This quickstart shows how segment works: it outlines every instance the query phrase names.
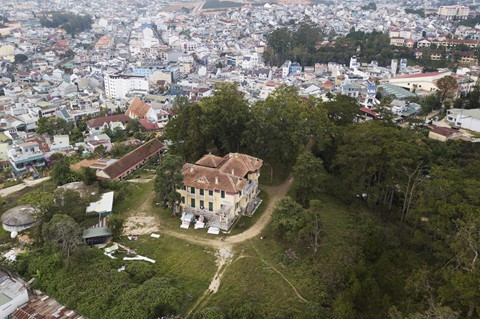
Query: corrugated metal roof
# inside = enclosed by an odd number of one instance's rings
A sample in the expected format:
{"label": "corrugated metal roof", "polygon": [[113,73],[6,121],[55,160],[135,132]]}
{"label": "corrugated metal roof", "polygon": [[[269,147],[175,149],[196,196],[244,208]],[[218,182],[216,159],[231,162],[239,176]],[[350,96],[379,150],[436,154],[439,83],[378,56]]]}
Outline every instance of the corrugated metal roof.
{"label": "corrugated metal roof", "polygon": [[107,237],[112,235],[112,234],[108,228],[109,227],[94,227],[96,228],[91,228],[84,230],[83,237],[83,239],[86,239],[98,237]]}
{"label": "corrugated metal roof", "polygon": [[26,304],[19,308],[13,313],[12,318],[15,319],[48,319],[52,318],[59,319],[87,319],[74,311],[64,306],[54,299],[48,296],[44,295],[40,295],[26,303]]}

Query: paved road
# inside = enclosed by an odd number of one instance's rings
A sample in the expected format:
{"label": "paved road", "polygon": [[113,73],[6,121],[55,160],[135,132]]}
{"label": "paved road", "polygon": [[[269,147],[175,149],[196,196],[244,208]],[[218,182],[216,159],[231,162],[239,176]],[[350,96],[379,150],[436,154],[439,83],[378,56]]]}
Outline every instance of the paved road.
{"label": "paved road", "polygon": [[11,194],[21,190],[27,187],[30,187],[39,184],[51,178],[49,177],[39,178],[41,179],[31,180],[27,180],[20,184],[0,190],[0,197],[5,197]]}

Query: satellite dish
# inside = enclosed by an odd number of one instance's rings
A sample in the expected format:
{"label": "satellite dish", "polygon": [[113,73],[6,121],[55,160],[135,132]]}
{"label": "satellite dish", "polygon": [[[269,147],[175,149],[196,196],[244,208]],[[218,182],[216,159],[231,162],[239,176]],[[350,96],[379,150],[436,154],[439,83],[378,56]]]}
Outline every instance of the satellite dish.
{"label": "satellite dish", "polygon": [[18,234],[18,232],[16,231],[12,231],[10,235],[13,240],[14,237],[15,239]]}

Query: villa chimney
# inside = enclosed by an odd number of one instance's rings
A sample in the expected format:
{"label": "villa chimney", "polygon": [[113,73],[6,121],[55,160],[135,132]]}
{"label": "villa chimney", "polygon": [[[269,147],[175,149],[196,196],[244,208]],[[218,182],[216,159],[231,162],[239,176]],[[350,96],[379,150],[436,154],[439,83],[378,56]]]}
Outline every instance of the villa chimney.
{"label": "villa chimney", "polygon": [[216,176],[215,179],[215,184],[218,184],[219,183],[218,178],[218,176]]}
{"label": "villa chimney", "polygon": [[235,173],[233,168],[231,171],[231,175],[235,176]]}
{"label": "villa chimney", "polygon": [[194,168],[192,165],[190,168],[190,173],[193,173],[194,172]]}

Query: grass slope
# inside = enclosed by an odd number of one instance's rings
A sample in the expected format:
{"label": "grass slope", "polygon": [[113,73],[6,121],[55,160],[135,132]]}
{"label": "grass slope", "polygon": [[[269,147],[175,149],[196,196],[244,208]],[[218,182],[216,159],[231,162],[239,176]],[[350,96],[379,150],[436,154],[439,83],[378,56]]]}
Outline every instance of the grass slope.
{"label": "grass slope", "polygon": [[164,235],[157,239],[145,236],[141,236],[138,241],[123,241],[123,243],[136,250],[138,254],[154,259],[157,262],[153,265],[159,275],[166,277],[174,277],[179,281],[182,288],[189,296],[190,300],[186,308],[200,296],[208,287],[212,278],[216,271],[215,259],[213,250],[202,247],[203,246],[189,244],[181,240]]}
{"label": "grass slope", "polygon": [[[316,268],[325,268],[325,274],[316,274],[312,271],[311,252],[304,247],[295,247],[286,243],[279,242],[273,235],[271,225],[265,231],[266,239],[253,239],[237,247],[239,254],[250,257],[240,259],[233,263],[223,277],[219,292],[210,299],[209,306],[218,306],[227,312],[232,306],[232,300],[246,300],[252,303],[255,307],[266,308],[274,312],[283,311],[283,314],[293,318],[308,318],[307,311],[307,304],[299,298],[287,280],[294,286],[300,295],[307,300],[318,300],[318,294],[327,294],[326,288],[329,280],[336,280],[328,277],[341,267],[341,262],[345,260],[344,255],[350,248],[349,235],[353,226],[353,222],[348,207],[334,198],[325,196],[321,199],[325,205],[322,215],[322,221],[325,232],[317,258]],[[290,248],[300,257],[296,260],[291,260],[285,256],[285,251]],[[279,271],[283,277],[274,271],[272,267]]]}

